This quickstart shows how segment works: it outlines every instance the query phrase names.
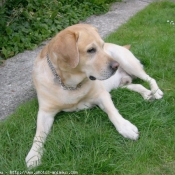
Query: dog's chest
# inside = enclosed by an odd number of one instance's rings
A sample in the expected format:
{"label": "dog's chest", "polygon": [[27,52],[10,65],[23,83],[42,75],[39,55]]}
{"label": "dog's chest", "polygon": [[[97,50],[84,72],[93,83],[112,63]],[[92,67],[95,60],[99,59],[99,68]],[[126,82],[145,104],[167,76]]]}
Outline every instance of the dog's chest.
{"label": "dog's chest", "polygon": [[64,105],[72,105],[76,104],[86,96],[86,92],[83,92],[79,93],[75,92],[72,90],[71,92],[63,93],[64,94],[59,94],[58,98],[60,102]]}
{"label": "dog's chest", "polygon": [[63,91],[65,92],[61,94],[58,96],[59,104],[61,101],[62,110],[65,111],[77,111],[83,109],[88,108],[92,106],[91,103],[92,103],[90,99],[89,100],[88,96],[90,89],[90,87],[86,87],[86,88],[81,87],[81,88],[77,90],[67,91]]}
{"label": "dog's chest", "polygon": [[61,102],[65,103],[63,105],[63,111],[69,112],[74,111],[78,111],[84,109],[91,108],[93,105],[92,100],[86,97],[86,93],[81,93],[83,94],[73,95],[72,95],[66,98],[67,99],[62,99],[63,101]]}
{"label": "dog's chest", "polygon": [[81,101],[76,104],[72,105],[68,108],[64,108],[63,111],[67,112],[78,111],[85,109],[88,109],[93,107],[95,105],[89,100],[85,100]]}

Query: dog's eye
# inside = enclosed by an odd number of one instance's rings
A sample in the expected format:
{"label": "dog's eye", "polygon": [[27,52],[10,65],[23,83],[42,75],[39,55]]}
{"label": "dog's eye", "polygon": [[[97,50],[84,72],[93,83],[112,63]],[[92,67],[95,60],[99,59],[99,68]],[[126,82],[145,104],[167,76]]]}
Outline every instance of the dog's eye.
{"label": "dog's eye", "polygon": [[91,48],[86,51],[89,53],[95,53],[96,51],[96,49],[95,48]]}

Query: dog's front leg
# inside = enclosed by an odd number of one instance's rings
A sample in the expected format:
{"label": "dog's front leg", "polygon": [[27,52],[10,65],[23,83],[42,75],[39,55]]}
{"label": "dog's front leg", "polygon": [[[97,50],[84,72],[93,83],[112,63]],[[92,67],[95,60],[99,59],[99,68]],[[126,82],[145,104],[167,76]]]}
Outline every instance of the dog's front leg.
{"label": "dog's front leg", "polygon": [[139,136],[139,133],[137,127],[135,126],[127,120],[122,117],[119,113],[117,109],[115,107],[111,99],[110,94],[106,91],[99,95],[98,102],[97,102],[99,107],[108,114],[108,116],[111,122],[112,122],[119,133],[126,138],[132,139],[133,140],[137,140]]}
{"label": "dog's front leg", "polygon": [[42,110],[39,110],[38,113],[37,122],[37,126],[36,135],[35,135],[32,147],[28,154],[26,158],[26,163],[28,168],[32,168],[39,165],[41,163],[41,159],[43,152],[43,145],[48,134],[53,123],[56,112],[46,112]]}

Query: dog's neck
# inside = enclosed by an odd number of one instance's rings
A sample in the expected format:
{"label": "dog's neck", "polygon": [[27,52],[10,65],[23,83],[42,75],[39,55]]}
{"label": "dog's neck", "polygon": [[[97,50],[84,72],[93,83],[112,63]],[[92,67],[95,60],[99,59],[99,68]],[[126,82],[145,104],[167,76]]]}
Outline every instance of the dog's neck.
{"label": "dog's neck", "polygon": [[54,77],[54,80],[55,84],[59,84],[64,90],[76,90],[81,88],[83,82],[84,84],[85,80],[83,79],[80,83],[76,84],[75,84],[76,82],[77,81],[71,82],[70,81],[71,85],[74,84],[73,86],[70,86],[68,84],[68,86],[64,84],[61,78],[58,74],[51,61],[48,54],[47,53],[47,57],[46,55],[48,65]]}

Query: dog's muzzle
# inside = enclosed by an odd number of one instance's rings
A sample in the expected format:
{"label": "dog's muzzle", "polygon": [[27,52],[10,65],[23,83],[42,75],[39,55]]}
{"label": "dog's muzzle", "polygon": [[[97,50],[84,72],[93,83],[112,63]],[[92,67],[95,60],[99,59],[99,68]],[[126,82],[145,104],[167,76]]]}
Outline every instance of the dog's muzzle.
{"label": "dog's muzzle", "polygon": [[100,78],[90,75],[89,78],[91,80],[97,80],[95,79],[101,80],[105,80],[109,78],[113,75],[114,75],[119,65],[118,62],[114,61],[111,61],[109,65],[107,70],[105,69],[102,71],[100,75],[101,75]]}

